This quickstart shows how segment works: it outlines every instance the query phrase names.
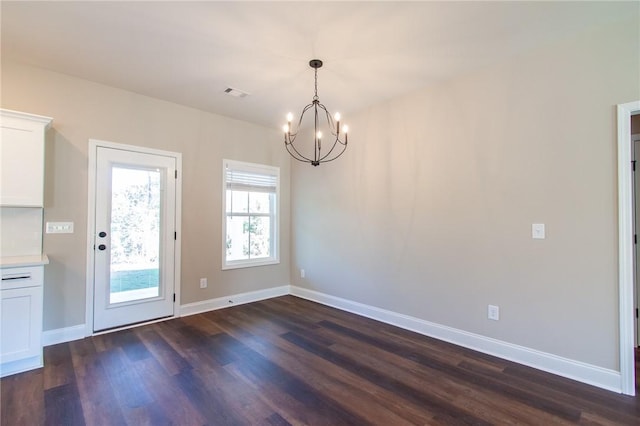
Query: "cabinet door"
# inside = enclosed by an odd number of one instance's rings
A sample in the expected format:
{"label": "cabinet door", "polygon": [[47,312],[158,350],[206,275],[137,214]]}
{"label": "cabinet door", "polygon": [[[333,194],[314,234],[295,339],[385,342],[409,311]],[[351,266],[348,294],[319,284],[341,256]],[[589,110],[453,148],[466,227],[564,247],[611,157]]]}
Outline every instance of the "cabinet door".
{"label": "cabinet door", "polygon": [[42,322],[42,286],[4,290],[0,291],[0,364],[18,360],[39,355],[42,350],[41,344]]}
{"label": "cabinet door", "polygon": [[0,145],[0,205],[28,206],[39,207],[43,206],[44,136],[42,129],[9,127],[3,124]]}

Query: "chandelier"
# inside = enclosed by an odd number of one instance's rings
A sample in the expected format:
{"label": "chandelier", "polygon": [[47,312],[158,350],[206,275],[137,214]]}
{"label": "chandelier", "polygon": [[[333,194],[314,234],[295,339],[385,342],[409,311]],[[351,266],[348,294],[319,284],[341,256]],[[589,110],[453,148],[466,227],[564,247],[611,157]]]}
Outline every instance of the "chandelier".
{"label": "chandelier", "polygon": [[[340,121],[340,114],[337,112],[333,118],[324,105],[319,101],[318,94],[318,70],[324,63],[318,59],[314,59],[309,62],[310,67],[314,69],[315,77],[315,89],[314,96],[311,103],[304,107],[300,116],[297,127],[294,132],[292,127],[293,113],[287,114],[287,124],[283,126],[285,147],[291,156],[298,161],[309,163],[314,166],[318,166],[319,164],[335,160],[343,154],[346,149],[348,138],[347,134],[348,130],[348,126],[344,125],[341,130]],[[313,157],[304,155],[300,151],[308,152],[310,150],[300,150],[295,146],[296,138],[302,124],[305,113],[312,109],[314,124],[314,144]],[[319,127],[323,126],[324,119],[326,119],[326,125],[328,129],[328,137],[324,140],[328,140],[327,148],[323,152],[322,145],[323,134]],[[340,139],[344,135],[344,141]]]}

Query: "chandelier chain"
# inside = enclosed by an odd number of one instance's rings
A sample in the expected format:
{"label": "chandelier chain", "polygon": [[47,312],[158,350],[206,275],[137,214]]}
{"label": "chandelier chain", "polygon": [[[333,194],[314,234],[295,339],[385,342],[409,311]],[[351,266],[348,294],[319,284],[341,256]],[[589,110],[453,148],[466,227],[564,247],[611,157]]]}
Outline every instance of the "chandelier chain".
{"label": "chandelier chain", "polygon": [[318,91],[318,80],[317,76],[318,72],[317,73],[317,68],[315,68],[315,90],[313,100],[318,100],[319,98],[317,93]]}

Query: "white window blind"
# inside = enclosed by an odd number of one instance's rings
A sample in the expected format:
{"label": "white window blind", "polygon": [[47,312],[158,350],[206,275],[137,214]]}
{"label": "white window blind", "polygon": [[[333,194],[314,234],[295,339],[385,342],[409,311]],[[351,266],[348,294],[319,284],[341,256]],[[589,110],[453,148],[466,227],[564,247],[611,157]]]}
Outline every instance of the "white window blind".
{"label": "white window blind", "polygon": [[263,170],[262,172],[253,172],[245,169],[235,168],[231,165],[227,163],[226,168],[226,188],[232,190],[258,192],[262,192],[275,193],[277,188],[278,178],[277,174],[273,173],[267,173]]}

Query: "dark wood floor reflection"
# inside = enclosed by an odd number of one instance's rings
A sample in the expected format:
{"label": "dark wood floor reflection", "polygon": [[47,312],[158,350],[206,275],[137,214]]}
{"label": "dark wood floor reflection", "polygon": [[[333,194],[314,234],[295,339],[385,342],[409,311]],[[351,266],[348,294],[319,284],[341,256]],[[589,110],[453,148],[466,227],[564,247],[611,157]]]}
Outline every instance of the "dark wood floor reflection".
{"label": "dark wood floor reflection", "polygon": [[564,424],[640,424],[640,399],[622,396],[412,333],[407,331],[290,296],[260,302],[154,324],[45,348],[45,368],[5,378],[1,382],[1,425],[205,425],[308,425],[503,424],[559,425]]}

